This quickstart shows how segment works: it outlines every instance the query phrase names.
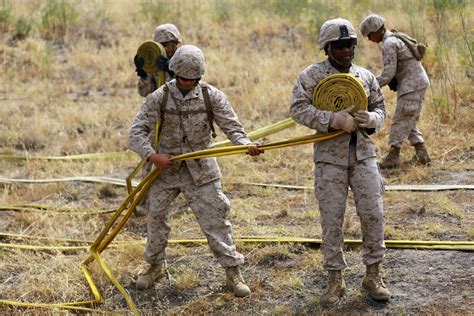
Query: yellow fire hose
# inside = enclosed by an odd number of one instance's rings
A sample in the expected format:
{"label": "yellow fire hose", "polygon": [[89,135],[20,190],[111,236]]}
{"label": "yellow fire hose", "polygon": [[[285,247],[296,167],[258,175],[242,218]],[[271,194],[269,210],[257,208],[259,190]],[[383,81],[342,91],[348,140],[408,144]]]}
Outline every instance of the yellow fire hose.
{"label": "yellow fire hose", "polygon": [[[159,174],[160,170],[156,169],[143,179],[133,191],[127,197],[124,201],[90,248],[91,255],[80,265],[85,275],[94,296],[95,300],[80,302],[74,302],[58,304],[47,304],[19,303],[14,301],[0,300],[0,303],[12,305],[31,307],[43,307],[48,306],[58,308],[74,308],[74,305],[83,305],[99,303],[103,301],[99,291],[93,281],[88,265],[95,259],[99,265],[113,283],[125,298],[130,309],[135,314],[139,314],[130,296],[117,279],[112,274],[99,254],[108,246],[125,224],[135,208],[151,184]],[[394,241],[392,245],[390,241],[386,241],[387,245],[396,248],[406,248],[406,245],[412,243],[415,248],[422,248],[439,249],[440,245],[445,249],[450,249],[473,250],[473,243],[441,242]],[[248,146],[229,146],[231,147],[215,148],[173,157],[172,161],[238,154],[247,152]],[[311,135],[295,138],[291,140],[275,142],[260,146],[259,148],[265,150],[294,146],[329,139],[340,135],[344,132],[341,131],[328,134]],[[306,238],[276,237],[252,237],[250,238],[239,238],[235,241],[256,242],[293,242],[320,243],[320,240]],[[187,240],[170,240],[170,243],[204,243],[205,239],[189,239]],[[125,215],[108,236],[106,235],[130,202],[131,204]],[[74,249],[83,249],[87,246],[68,246]],[[39,249],[35,247],[20,247],[23,249]],[[345,242],[356,244],[362,241],[347,241]]]}
{"label": "yellow fire hose", "polygon": [[368,100],[364,89],[360,81],[355,76],[348,74],[334,74],[321,80],[313,92],[313,104],[320,109],[334,112],[338,112],[352,105],[356,105],[352,112],[360,110],[366,110],[368,106]]}
{"label": "yellow fire hose", "polygon": [[[296,123],[291,117],[286,119],[282,120],[265,127],[256,130],[252,132],[248,133],[248,138],[253,141],[269,135],[274,134],[282,130],[286,129],[295,125]],[[126,183],[127,191],[130,194],[132,191],[132,182],[140,170],[142,170],[145,164],[142,160],[129,175],[126,179]],[[213,144],[213,148],[217,148],[226,146],[231,145],[230,140],[225,140]],[[156,144],[158,141],[158,135],[155,135]],[[156,132],[158,130],[159,124],[156,128]]]}
{"label": "yellow fire hose", "polygon": [[24,205],[20,204],[18,205],[10,205],[0,206],[0,211],[6,210],[11,211],[37,211],[42,212],[46,211],[50,212],[70,214],[79,214],[96,215],[112,213],[117,210],[108,210],[88,211],[80,209],[74,208],[67,208],[53,207],[45,205],[26,204]]}
{"label": "yellow fire hose", "polygon": [[83,160],[106,159],[114,159],[123,158],[128,156],[131,158],[135,157],[136,154],[128,150],[123,152],[112,152],[92,153],[82,154],[63,156],[45,156],[39,157],[35,156],[33,157],[29,156],[9,155],[4,154],[0,155],[0,160],[44,160],[51,161],[49,160],[60,161],[68,161]]}
{"label": "yellow fire hose", "polygon": [[[0,243],[0,247],[5,248],[27,250],[88,250],[93,241],[74,239],[67,239],[6,233],[0,233],[0,237],[4,238],[22,240],[33,240],[69,244],[81,244],[79,245],[39,245],[8,243]],[[474,241],[439,241],[435,240],[431,241],[421,240],[385,240],[386,248],[418,249],[453,250],[470,251],[474,251]],[[313,238],[289,236],[280,237],[278,236],[235,236],[234,238],[237,243],[301,243],[311,245],[320,246],[323,240]],[[172,239],[167,242],[171,244],[206,244],[207,240],[203,238],[188,238],[186,239]],[[133,245],[145,245],[145,240],[130,240],[126,241],[118,241],[110,244],[108,247],[116,248]],[[349,247],[362,245],[362,240],[357,240],[345,239],[344,244]]]}
{"label": "yellow fire hose", "polygon": [[[95,259],[104,272],[124,297],[131,312],[138,315],[139,313],[130,296],[120,283],[113,275],[99,254],[107,248],[131,216],[136,206],[144,196],[150,186],[160,173],[160,169],[155,169],[150,173],[132,190],[111,218],[89,249],[91,255],[82,262],[81,266],[95,299],[90,301],[50,304],[19,303],[12,301],[0,300],[0,303],[28,307],[44,307],[85,309],[76,305],[98,304],[104,300],[94,282],[88,267]],[[360,82],[354,77],[348,74],[331,75],[333,82],[329,79],[325,80],[324,85],[318,85],[313,96],[313,105],[327,105],[334,104],[333,108],[339,110],[354,104],[367,109],[367,97]],[[233,155],[247,152],[249,146],[228,146],[230,147],[214,148],[172,157],[172,161]],[[259,149],[267,150],[299,145],[330,139],[342,135],[344,130],[331,133],[303,136],[289,140],[274,142],[259,146]],[[270,238],[266,237],[253,237],[244,240],[261,242],[265,240],[272,240],[276,242],[288,241],[293,242],[313,242],[317,240],[299,238],[281,237]],[[331,92],[319,93],[319,89],[335,90],[340,85],[345,87],[338,90],[338,94],[330,99],[326,98]],[[176,242],[205,242],[204,238],[194,240],[174,241]],[[126,210],[125,215],[121,215]],[[356,243],[361,241],[352,241]]]}

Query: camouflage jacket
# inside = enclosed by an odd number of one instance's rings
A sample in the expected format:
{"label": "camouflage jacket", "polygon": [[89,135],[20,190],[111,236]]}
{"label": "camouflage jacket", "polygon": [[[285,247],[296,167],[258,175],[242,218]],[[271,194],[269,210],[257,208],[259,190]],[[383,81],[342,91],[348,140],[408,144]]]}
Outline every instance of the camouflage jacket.
{"label": "camouflage jacket", "polygon": [[397,92],[398,96],[426,88],[429,84],[429,80],[426,72],[420,61],[416,59],[407,46],[403,42],[402,40],[392,35],[392,32],[387,30],[384,35],[382,53],[384,68],[382,72],[377,78],[378,82],[381,87],[387,85],[394,77],[397,81]]}
{"label": "camouflage jacket", "polygon": [[[291,116],[299,123],[323,133],[333,130],[329,125],[332,114],[330,111],[326,111],[320,110],[312,104],[312,98],[313,92],[319,81],[332,74],[339,73],[339,71],[331,65],[329,61],[325,61],[315,64],[309,66],[301,72],[294,86],[292,94],[290,110]],[[368,97],[368,111],[376,113],[376,125],[375,130],[378,131],[383,124],[386,116],[384,98],[378,83],[374,75],[367,70],[359,66],[353,64],[350,68],[349,72],[357,77],[361,82]],[[349,146],[351,138],[351,134],[346,133],[335,138],[314,143],[314,162],[324,162],[346,166],[349,164]],[[375,147],[367,133],[367,129],[358,129],[354,132],[357,136],[356,145],[356,157],[357,161],[376,156]]]}
{"label": "camouflage jacket", "polygon": [[[157,89],[157,83],[158,77],[154,74],[148,74],[147,78],[144,79],[139,77],[137,85],[139,96],[140,94],[143,98]],[[166,74],[166,82],[167,82],[171,81],[174,77],[172,77],[167,71]]]}
{"label": "camouflage jacket", "polygon": [[[130,148],[136,152],[145,160],[154,152],[176,155],[210,148],[212,140],[211,129],[200,84],[183,96],[176,84],[176,79],[168,82],[169,90],[164,112],[164,121],[159,138],[158,150],[156,152],[148,134],[155,134],[156,123],[160,120],[160,105],[165,94],[164,85],[146,97],[144,102],[132,123],[129,138]],[[208,84],[210,100],[214,122],[235,145],[245,145],[251,143],[235,112],[229,103],[224,93],[213,86]],[[185,161],[194,180],[196,185],[204,184],[222,177],[215,158],[203,158]],[[180,164],[176,164],[173,168],[178,169]],[[172,173],[177,170],[167,171]]]}

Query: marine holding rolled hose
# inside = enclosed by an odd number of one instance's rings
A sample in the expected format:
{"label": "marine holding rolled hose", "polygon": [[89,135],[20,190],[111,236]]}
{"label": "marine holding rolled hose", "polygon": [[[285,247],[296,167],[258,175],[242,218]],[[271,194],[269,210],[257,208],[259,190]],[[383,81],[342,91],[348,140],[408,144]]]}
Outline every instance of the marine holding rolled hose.
{"label": "marine holding rolled hose", "polygon": [[[291,115],[297,122],[315,130],[319,133],[325,133],[335,130],[344,130],[346,133],[332,139],[314,143],[315,185],[315,194],[318,199],[322,230],[323,268],[328,271],[328,287],[320,299],[320,305],[327,307],[334,306],[339,303],[346,290],[342,272],[347,266],[343,251],[344,242],[343,224],[349,186],[353,193],[357,213],[360,219],[363,238],[363,262],[367,266],[366,275],[362,283],[363,287],[374,300],[389,301],[390,293],[382,280],[381,266],[386,250],[384,239],[384,218],[382,196],[384,188],[380,172],[377,165],[375,147],[369,136],[380,129],[386,117],[384,98],[375,76],[369,71],[352,63],[357,42],[357,36],[351,23],[345,19],[337,18],[325,22],[320,29],[319,44],[328,57],[324,61],[310,65],[301,72],[293,88],[290,109]],[[341,73],[351,74],[359,80],[367,96],[367,110],[359,104],[349,105],[338,112],[321,109],[327,107],[324,101],[317,101],[322,104],[313,104],[312,97],[314,91],[320,81],[329,76]]]}
{"label": "marine holding rolled hose", "polygon": [[[167,82],[171,80],[175,77],[173,72],[169,68],[169,62],[182,40],[180,32],[174,24],[168,23],[159,25],[155,30],[154,35],[154,41],[162,45],[166,52],[166,56],[161,55],[157,58],[156,63],[157,68],[166,72],[166,80]],[[143,68],[145,62],[144,58],[137,55],[135,55],[134,60],[137,75],[139,78],[137,86],[139,94],[144,97],[156,90],[158,87],[156,74],[147,73]]]}
{"label": "marine holding rolled hose", "polygon": [[[158,54],[156,58],[152,61],[156,66],[156,70],[160,70],[164,72],[164,81],[168,82],[175,78],[174,72],[169,69],[169,63],[176,51],[182,41],[181,35],[177,27],[173,24],[169,23],[165,23],[157,26],[154,32],[154,42],[159,43],[162,47],[166,56],[162,54]],[[145,97],[161,86],[165,82],[160,82],[159,75],[156,73],[147,73],[144,68],[145,64],[145,58],[137,53],[134,58],[135,70],[139,78],[137,84],[138,92],[141,96]],[[135,215],[140,216],[144,216],[148,213],[147,202],[148,198],[146,194],[142,201],[136,208]],[[146,163],[143,169],[143,176],[147,175],[151,171],[152,163]],[[152,133],[149,138],[154,142],[154,136]]]}

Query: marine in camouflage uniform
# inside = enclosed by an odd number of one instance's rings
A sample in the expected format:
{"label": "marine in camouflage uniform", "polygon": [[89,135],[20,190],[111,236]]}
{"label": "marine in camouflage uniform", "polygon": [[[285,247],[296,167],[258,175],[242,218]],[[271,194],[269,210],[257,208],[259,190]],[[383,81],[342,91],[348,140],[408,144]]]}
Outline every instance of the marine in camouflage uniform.
{"label": "marine in camouflage uniform", "polygon": [[[167,56],[160,56],[156,62],[158,68],[166,72],[166,82],[167,82],[174,78],[174,73],[169,70],[169,60],[171,59],[182,40],[180,32],[174,24],[167,23],[160,25],[155,29],[154,36],[154,41],[160,43],[164,47]],[[148,74],[142,69],[144,61],[140,61],[136,55],[134,61],[136,67],[136,71],[139,78],[137,85],[139,94],[144,97],[157,89],[157,78],[156,74]]]}
{"label": "marine in camouflage uniform", "polygon": [[382,72],[377,78],[381,87],[390,84],[391,88],[397,91],[397,104],[395,112],[393,116],[389,139],[390,151],[380,165],[383,168],[392,168],[400,166],[399,154],[402,144],[406,139],[415,149],[416,153],[410,163],[429,164],[431,160],[426,148],[422,133],[416,126],[419,119],[426,90],[429,85],[429,80],[426,72],[420,61],[416,59],[414,55],[403,41],[395,36],[388,30],[384,26],[385,22],[384,18],[375,14],[371,14],[364,19],[360,26],[360,30],[363,35],[368,37],[370,41],[377,43],[383,42],[382,54],[384,67]]}
{"label": "marine in camouflage uniform", "polygon": [[[169,61],[175,52],[182,40],[180,32],[174,24],[162,24],[156,27],[154,34],[154,41],[160,43],[165,49],[167,57],[161,55],[156,62],[158,68],[165,71],[166,77],[166,82],[168,82],[174,78],[174,73],[169,70]],[[136,71],[139,78],[137,85],[139,94],[144,97],[156,90],[157,86],[158,78],[156,74],[147,74],[142,68],[144,61],[135,56],[134,61],[136,67]],[[145,216],[148,211],[148,195],[146,194],[136,208],[135,214],[138,216]],[[145,163],[142,172],[144,178],[152,169],[152,163]],[[155,134],[150,134],[150,141],[154,143]]]}
{"label": "marine in camouflage uniform", "polygon": [[[290,109],[291,116],[298,122],[321,133],[342,129],[347,133],[334,138],[314,143],[315,183],[315,195],[319,202],[319,209],[321,217],[322,235],[323,266],[328,272],[329,281],[327,289],[320,299],[321,306],[333,306],[338,304],[345,291],[345,284],[341,273],[347,266],[343,251],[344,244],[343,223],[349,186],[353,192],[357,213],[360,219],[363,238],[363,261],[367,268],[367,274],[362,285],[369,290],[369,294],[377,299],[388,300],[390,295],[380,276],[379,265],[383,261],[386,248],[384,242],[384,220],[382,196],[384,186],[377,164],[375,147],[369,135],[379,130],[385,119],[384,98],[375,76],[367,70],[352,63],[357,37],[351,23],[344,19],[339,18],[327,21],[321,27],[319,40],[320,48],[324,49],[328,58],[321,62],[309,66],[301,72],[293,88]],[[320,81],[330,75],[338,73],[351,73],[360,80],[368,97],[368,109],[350,113],[353,107],[337,112],[320,110],[317,104],[312,104],[313,91]]]}
{"label": "marine in camouflage uniform", "polygon": [[[228,288],[238,297],[250,295],[250,290],[241,277],[239,268],[244,262],[244,256],[237,252],[232,233],[232,228],[228,218],[230,210],[229,200],[221,190],[221,173],[215,158],[208,158],[171,162],[168,158],[177,155],[210,148],[212,139],[210,122],[207,111],[200,79],[205,69],[204,57],[200,49],[191,45],[184,45],[178,49],[170,62],[170,68],[177,77],[148,95],[132,124],[129,138],[130,148],[138,153],[144,159],[153,163],[162,170],[149,189],[149,210],[147,216],[147,230],[148,236],[145,252],[145,259],[150,265],[147,271],[138,277],[137,287],[143,289],[151,287],[163,274],[167,243],[170,231],[168,206],[182,192],[193,211],[206,238],[212,252],[219,262],[226,270]],[[214,121],[234,145],[249,145],[248,154],[257,156],[260,152],[257,146],[252,144],[223,92],[211,85],[206,85],[208,92]],[[154,134],[155,124],[163,118],[157,152],[150,142],[148,135]]]}

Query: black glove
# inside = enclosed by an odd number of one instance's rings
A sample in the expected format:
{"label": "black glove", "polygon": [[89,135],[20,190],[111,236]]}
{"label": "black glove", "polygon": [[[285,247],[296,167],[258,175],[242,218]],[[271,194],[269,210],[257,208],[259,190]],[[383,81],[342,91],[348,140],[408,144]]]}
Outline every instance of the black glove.
{"label": "black glove", "polygon": [[147,74],[143,69],[144,62],[144,58],[137,55],[135,55],[134,59],[134,63],[136,67],[136,70],[137,76],[142,77],[140,78],[145,79],[147,78]]}
{"label": "black glove", "polygon": [[397,87],[398,83],[396,79],[395,80],[395,76],[388,84],[390,90],[395,91],[397,91]]}
{"label": "black glove", "polygon": [[156,65],[158,68],[159,69],[164,71],[169,72],[169,59],[163,55],[159,55],[159,56],[156,60]]}

